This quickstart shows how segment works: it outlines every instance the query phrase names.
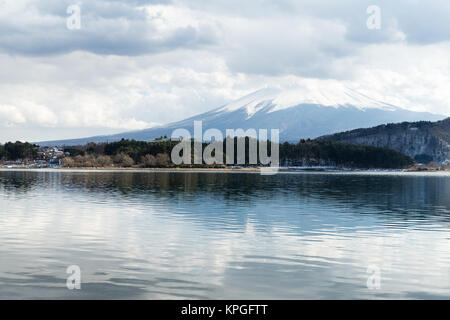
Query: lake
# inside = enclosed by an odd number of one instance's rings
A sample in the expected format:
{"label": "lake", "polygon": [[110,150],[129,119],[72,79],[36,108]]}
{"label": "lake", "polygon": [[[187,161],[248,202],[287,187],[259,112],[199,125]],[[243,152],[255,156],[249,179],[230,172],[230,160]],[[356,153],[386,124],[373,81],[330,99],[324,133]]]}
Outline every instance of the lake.
{"label": "lake", "polygon": [[[98,171],[35,170],[0,170],[0,299],[365,299],[404,298],[411,299],[450,299],[450,173],[282,173],[272,176],[262,176],[257,173],[228,172]],[[79,266],[81,273],[81,290],[69,290],[66,285],[68,266]]]}

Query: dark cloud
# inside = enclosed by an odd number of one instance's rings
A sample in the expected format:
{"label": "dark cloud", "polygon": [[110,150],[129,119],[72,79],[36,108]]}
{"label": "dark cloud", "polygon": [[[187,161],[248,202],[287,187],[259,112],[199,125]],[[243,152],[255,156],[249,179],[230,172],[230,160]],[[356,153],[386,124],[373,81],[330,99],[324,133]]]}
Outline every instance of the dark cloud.
{"label": "dark cloud", "polygon": [[[122,1],[114,0],[90,1],[81,4],[81,30],[69,30],[66,26],[66,20],[69,15],[66,11],[68,6],[74,1],[56,1],[48,0],[38,2],[32,8],[25,8],[30,14],[19,22],[13,19],[0,21],[0,50],[9,54],[36,55],[49,55],[62,54],[74,51],[85,51],[97,54],[120,55],[127,55],[132,56],[156,53],[178,49],[197,49],[205,45],[211,44],[216,41],[214,32],[211,27],[205,25],[200,27],[186,26],[172,29],[163,33],[156,29],[152,20],[140,5],[151,3],[168,3],[168,1]],[[39,14],[32,14],[36,8]]]}
{"label": "dark cloud", "polygon": [[[338,78],[347,77],[352,70],[335,69],[341,59],[358,55],[360,50],[369,45],[404,43],[423,45],[450,41],[450,2],[443,0],[437,0],[432,3],[406,0],[393,1],[381,0],[375,3],[371,0],[321,1],[313,0],[293,1],[287,0],[276,1],[264,0],[251,0],[247,1],[231,0],[204,1],[200,0],[178,1],[174,3],[217,16],[221,20],[223,16],[246,20],[248,25],[243,24],[236,32],[228,30],[221,42],[220,52],[233,72],[260,74],[272,76],[290,74],[311,77]],[[368,29],[366,24],[370,14],[367,13],[367,7],[376,4],[381,9],[381,29],[377,30]],[[258,28],[251,27],[255,21],[260,21]]]}
{"label": "dark cloud", "polygon": [[[342,22],[348,29],[347,40],[365,43],[382,43],[396,40],[396,30],[404,33],[407,41],[412,43],[425,44],[446,41],[450,41],[450,3],[446,0],[421,1],[399,0],[395,1],[383,0],[353,0],[331,1],[304,0],[300,1],[292,0],[249,0],[245,1],[235,0],[218,0],[214,1],[192,0],[186,1],[174,0],[177,4],[184,5],[197,10],[207,11],[213,14],[229,14],[254,18],[270,16],[296,16],[300,19],[304,17],[311,17]],[[382,28],[376,31],[367,29],[366,24],[368,16],[366,9],[373,4],[381,8]]]}
{"label": "dark cloud", "polygon": [[[214,1],[194,0],[107,0],[81,1],[81,30],[68,30],[66,26],[67,7],[78,0],[43,0],[30,3],[22,10],[0,20],[0,51],[11,55],[50,56],[82,51],[102,55],[137,56],[164,53],[181,50],[206,52],[222,59],[233,73],[256,74],[273,76],[290,75],[324,78],[346,78],[349,72],[338,66],[341,60],[357,56],[359,52],[369,45],[404,43],[418,45],[425,45],[450,41],[450,4],[443,0],[436,0],[432,3],[403,0],[393,1],[381,0],[376,3],[381,9],[381,30],[369,30],[365,24],[369,16],[365,10],[374,3],[370,0],[320,1],[314,0],[218,0]],[[149,4],[170,5],[169,16],[173,8],[180,10],[192,24],[184,23],[177,27],[166,21],[164,16],[149,15],[144,6]]]}

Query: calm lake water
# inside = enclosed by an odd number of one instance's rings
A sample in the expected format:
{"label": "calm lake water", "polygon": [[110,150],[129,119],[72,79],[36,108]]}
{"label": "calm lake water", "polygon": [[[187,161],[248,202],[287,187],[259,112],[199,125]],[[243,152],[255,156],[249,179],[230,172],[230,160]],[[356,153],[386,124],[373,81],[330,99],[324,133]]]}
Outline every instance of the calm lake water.
{"label": "calm lake water", "polygon": [[[73,299],[315,299],[450,298],[450,174],[300,173],[284,173],[273,176],[262,176],[256,173],[190,172],[128,172],[12,171],[0,170],[0,299]],[[67,290],[67,266],[76,265],[81,269],[81,290]],[[367,281],[372,274],[367,272],[369,265],[373,271],[379,269],[380,289],[368,289]]]}

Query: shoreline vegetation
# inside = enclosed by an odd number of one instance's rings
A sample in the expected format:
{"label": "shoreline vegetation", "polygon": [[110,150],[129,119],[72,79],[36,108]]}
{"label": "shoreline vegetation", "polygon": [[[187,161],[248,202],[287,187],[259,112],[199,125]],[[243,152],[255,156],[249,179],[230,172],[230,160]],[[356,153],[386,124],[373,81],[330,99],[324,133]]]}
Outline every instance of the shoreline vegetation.
{"label": "shoreline vegetation", "polygon": [[[90,143],[86,145],[59,148],[47,147],[41,147],[28,143],[17,142],[0,145],[0,168],[16,168],[27,169],[48,168],[94,170],[130,170],[149,169],[178,171],[182,170],[249,171],[259,171],[262,166],[258,158],[256,164],[249,165],[251,143],[256,143],[254,139],[246,137],[223,140],[223,159],[225,164],[227,158],[226,149],[227,143],[234,143],[234,163],[237,163],[237,147],[240,143],[245,149],[245,163],[238,165],[231,165],[217,164],[209,165],[205,163],[194,165],[177,165],[173,164],[170,157],[172,150],[180,142],[170,140],[166,137],[162,137],[153,141],[122,140],[108,143]],[[407,156],[397,151],[385,148],[366,146],[322,140],[302,140],[295,144],[286,142],[279,145],[280,170],[287,171],[305,170],[310,171],[338,171],[381,170],[426,171],[449,171],[450,167],[432,163],[425,165],[419,164]],[[202,146],[203,152],[209,144],[203,142]],[[271,151],[270,140],[266,148]],[[191,160],[194,155],[192,151]]]}
{"label": "shoreline vegetation", "polygon": [[[164,172],[240,172],[257,173],[261,172],[261,167],[154,167],[150,168],[134,167],[66,167],[62,166],[56,167],[40,167],[42,168],[23,166],[12,166],[0,165],[0,170],[44,170],[67,171],[140,171],[155,172],[159,171]],[[279,172],[410,172],[414,173],[427,172],[431,173],[436,172],[450,172],[450,168],[444,167],[446,168],[439,167],[437,168],[425,166],[413,166],[413,167],[401,169],[377,169],[355,168],[347,168],[315,167],[279,167]]]}

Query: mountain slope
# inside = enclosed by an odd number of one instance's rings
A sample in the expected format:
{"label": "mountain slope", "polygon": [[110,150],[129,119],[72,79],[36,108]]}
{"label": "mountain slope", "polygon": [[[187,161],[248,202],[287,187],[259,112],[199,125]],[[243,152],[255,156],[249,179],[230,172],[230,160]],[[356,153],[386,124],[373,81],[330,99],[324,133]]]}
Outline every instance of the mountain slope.
{"label": "mountain slope", "polygon": [[163,126],[106,136],[99,136],[80,139],[41,142],[40,145],[69,145],[84,144],[88,142],[97,142],[116,141],[122,139],[150,140],[165,135],[170,137],[174,129],[183,128],[193,132],[193,121],[203,121],[203,130],[210,128],[218,128],[224,135],[226,129],[280,129],[280,141],[288,141],[295,142],[302,138],[314,138],[331,133],[393,122],[426,120],[433,121],[443,119],[445,116],[410,111],[372,99],[343,86],[328,87],[326,92],[320,88],[307,88],[284,90],[269,88],[262,89],[214,110],[180,121]]}
{"label": "mountain slope", "polygon": [[321,137],[318,139],[330,140],[338,142],[347,142],[356,144],[390,148],[401,152],[421,162],[435,161],[436,162],[442,162],[450,160],[450,118],[436,122],[428,122],[424,121],[416,122],[406,122],[395,124],[381,125],[376,127],[365,129],[359,129]]}

